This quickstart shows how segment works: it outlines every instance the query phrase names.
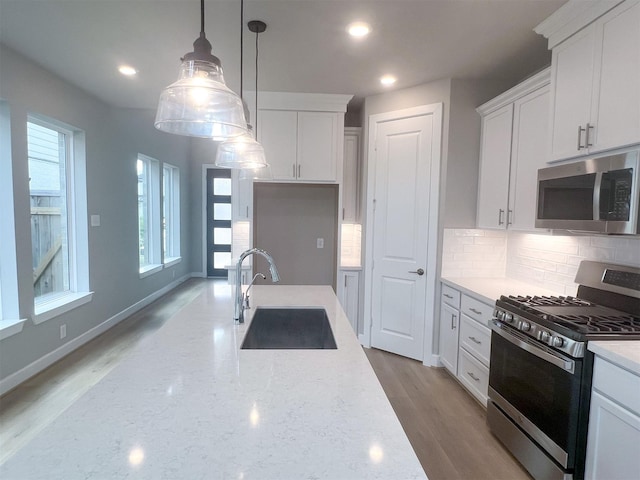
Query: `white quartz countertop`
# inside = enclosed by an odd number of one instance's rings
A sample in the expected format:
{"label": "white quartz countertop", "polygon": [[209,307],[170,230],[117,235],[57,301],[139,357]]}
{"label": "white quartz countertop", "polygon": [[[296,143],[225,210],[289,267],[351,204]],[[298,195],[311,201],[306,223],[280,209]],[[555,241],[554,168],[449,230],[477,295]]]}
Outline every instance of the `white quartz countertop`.
{"label": "white quartz countertop", "polygon": [[234,325],[232,287],[213,281],[200,296],[183,308],[154,333],[149,335],[115,368],[0,468],[1,479],[190,479],[427,479],[425,474],[332,289],[324,286],[283,286],[259,285],[252,287],[252,306],[313,306],[326,308],[338,348],[334,350],[243,350],[239,348],[249,323]]}
{"label": "white quartz countertop", "polygon": [[507,277],[495,278],[473,277],[466,278],[454,277],[442,277],[441,281],[446,284],[463,292],[478,298],[488,304],[494,304],[501,295],[546,296],[560,295],[560,293],[556,292],[534,285]]}
{"label": "white quartz countertop", "polygon": [[640,341],[590,341],[587,348],[599,356],[640,376]]}

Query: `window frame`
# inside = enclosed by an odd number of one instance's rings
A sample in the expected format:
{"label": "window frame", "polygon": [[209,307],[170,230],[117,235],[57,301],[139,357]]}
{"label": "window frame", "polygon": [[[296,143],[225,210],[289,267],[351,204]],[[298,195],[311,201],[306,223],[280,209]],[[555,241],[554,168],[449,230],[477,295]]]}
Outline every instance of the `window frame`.
{"label": "window frame", "polygon": [[[139,153],[136,160],[136,169],[139,186],[141,174],[143,178],[143,194],[146,198],[146,203],[144,208],[147,228],[144,233],[144,250],[145,264],[139,262],[144,256],[140,254],[142,236],[140,230],[140,194],[138,190],[138,237],[138,243],[139,275],[141,279],[163,269],[162,256],[161,198],[160,162],[152,157]],[[142,162],[146,167],[142,174],[138,173],[138,162]]]}
{"label": "window frame", "polygon": [[21,332],[27,319],[20,317],[16,249],[16,235],[14,201],[12,153],[11,142],[11,119],[9,103],[0,98],[0,169],[3,173],[0,177],[0,205],[4,206],[0,210],[0,341]]}
{"label": "window frame", "polygon": [[180,224],[180,172],[179,168],[171,164],[163,162],[162,181],[162,227],[163,231],[162,244],[163,263],[166,268],[181,261],[181,250],[180,237],[181,231]]}
{"label": "window frame", "polygon": [[[56,317],[91,301],[93,293],[90,289],[89,269],[86,176],[86,147],[85,132],[61,121],[35,113],[28,113],[25,125],[25,138],[27,146],[27,158],[29,158],[28,122],[33,124],[56,131],[65,135],[65,161],[67,241],[68,256],[67,265],[69,276],[67,290],[38,296],[32,290],[34,311],[32,319],[36,325]],[[27,188],[28,194],[31,195],[31,189]]]}

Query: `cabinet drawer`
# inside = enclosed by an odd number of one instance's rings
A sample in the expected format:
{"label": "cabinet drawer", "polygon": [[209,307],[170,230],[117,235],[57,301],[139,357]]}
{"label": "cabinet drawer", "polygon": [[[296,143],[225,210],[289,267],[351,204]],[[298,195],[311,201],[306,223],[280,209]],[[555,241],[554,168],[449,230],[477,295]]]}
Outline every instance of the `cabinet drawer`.
{"label": "cabinet drawer", "polygon": [[444,284],[442,284],[441,300],[445,303],[457,309],[461,308],[460,307],[460,298],[461,296],[460,292],[449,286]]}
{"label": "cabinet drawer", "polygon": [[458,363],[458,379],[482,404],[486,406],[487,400],[489,377],[489,369],[463,349],[460,349]]}
{"label": "cabinet drawer", "polygon": [[488,305],[467,295],[462,295],[461,304],[461,312],[467,315],[471,318],[479,322],[483,325],[488,326],[493,315],[494,305]]}
{"label": "cabinet drawer", "polygon": [[603,393],[624,407],[638,414],[640,414],[640,387],[640,377],[597,356],[595,360],[593,379],[593,388]]}
{"label": "cabinet drawer", "polygon": [[491,333],[490,329],[469,318],[465,314],[461,316],[460,339],[460,345],[482,362],[485,366],[489,366],[491,342]]}

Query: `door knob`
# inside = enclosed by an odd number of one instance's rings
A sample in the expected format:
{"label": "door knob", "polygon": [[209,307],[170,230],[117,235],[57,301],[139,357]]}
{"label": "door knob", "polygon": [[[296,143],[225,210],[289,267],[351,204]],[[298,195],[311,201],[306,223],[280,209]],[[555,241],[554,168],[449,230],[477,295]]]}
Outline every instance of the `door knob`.
{"label": "door knob", "polygon": [[425,273],[423,269],[422,268],[418,268],[417,271],[410,271],[407,273],[415,273],[421,276]]}

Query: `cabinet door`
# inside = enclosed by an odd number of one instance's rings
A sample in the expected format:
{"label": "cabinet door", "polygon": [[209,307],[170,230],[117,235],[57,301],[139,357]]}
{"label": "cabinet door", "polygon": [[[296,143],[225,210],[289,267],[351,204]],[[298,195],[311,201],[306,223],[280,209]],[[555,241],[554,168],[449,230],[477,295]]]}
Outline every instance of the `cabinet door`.
{"label": "cabinet door", "polygon": [[640,417],[597,392],[593,392],[591,401],[589,421],[586,464],[585,469],[585,479],[592,479],[623,480],[637,478],[640,473]]}
{"label": "cabinet door", "polygon": [[440,317],[440,340],[439,344],[440,350],[440,361],[453,375],[457,375],[458,351],[458,341],[459,311],[442,302]]}
{"label": "cabinet door", "polygon": [[594,70],[594,57],[596,30],[593,25],[577,33],[555,48],[552,54],[552,72],[551,76],[552,96],[551,155],[551,160],[556,160],[574,157],[586,153],[586,132],[578,130],[585,127],[590,120],[592,81]]}
{"label": "cabinet door", "polygon": [[342,147],[342,141],[338,141],[338,114],[323,112],[298,112],[298,152],[297,179],[305,181],[328,181],[333,182],[337,181],[338,153],[338,146]]}
{"label": "cabinet door", "polygon": [[537,170],[546,166],[548,138],[549,109],[550,87],[546,86],[516,101],[514,105],[514,124],[510,178],[509,201],[508,224],[510,229],[529,231],[535,231],[537,187]]}
{"label": "cabinet door", "polygon": [[602,60],[596,67],[592,112],[592,120],[595,126],[593,134],[593,144],[589,153],[624,146],[640,142],[640,3],[628,2],[606,15],[597,22],[598,36],[602,40],[598,41],[596,58]]}
{"label": "cabinet door", "polygon": [[343,202],[342,200],[343,210],[342,219],[346,222],[353,223],[357,222],[359,217],[358,206],[359,188],[358,190],[359,167],[359,144],[360,136],[355,133],[346,133],[344,139],[344,146],[343,189]]}
{"label": "cabinet door", "polygon": [[260,110],[258,114],[258,140],[263,146],[265,150],[266,159],[270,166],[274,180],[292,180],[296,178],[297,132],[297,112],[290,111],[270,110]]}
{"label": "cabinet door", "polygon": [[508,201],[509,171],[511,152],[512,123],[513,115],[513,104],[509,104],[489,114],[482,119],[482,133],[478,201],[477,224],[478,228],[497,228],[502,229],[506,228],[506,213]]}
{"label": "cabinet door", "polygon": [[356,336],[358,332],[358,322],[359,286],[359,272],[355,271],[341,271],[340,289],[339,296],[341,305],[351,324]]}
{"label": "cabinet door", "polygon": [[234,219],[241,220],[248,220],[252,218],[253,186],[253,180],[239,179],[239,170],[233,169],[232,174],[233,187],[232,194],[233,212]]}

